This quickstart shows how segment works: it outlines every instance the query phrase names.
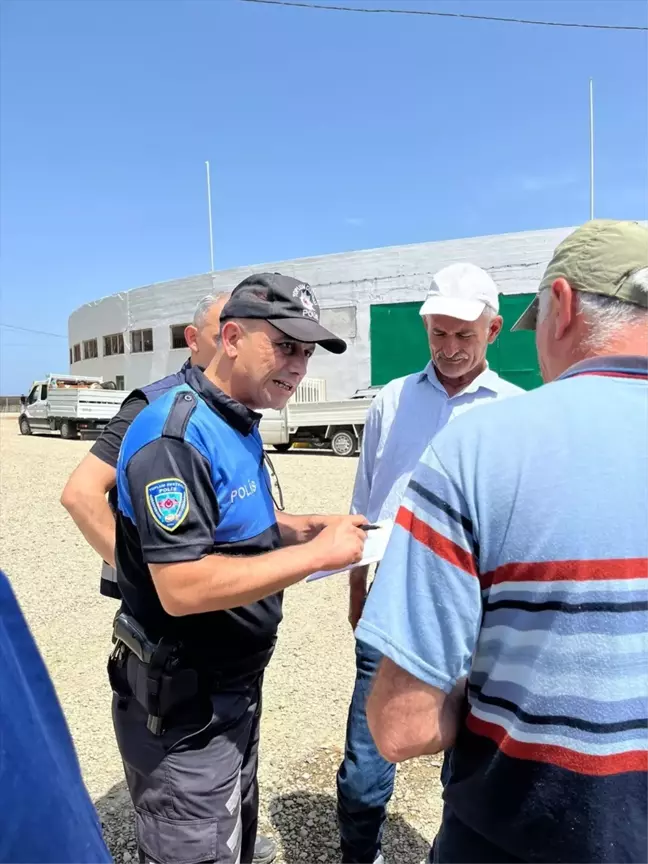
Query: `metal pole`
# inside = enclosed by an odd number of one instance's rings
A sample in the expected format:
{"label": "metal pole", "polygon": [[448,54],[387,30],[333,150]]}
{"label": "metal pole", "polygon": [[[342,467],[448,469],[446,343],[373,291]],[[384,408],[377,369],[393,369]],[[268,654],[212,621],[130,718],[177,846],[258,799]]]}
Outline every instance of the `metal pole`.
{"label": "metal pole", "polygon": [[213,238],[212,213],[211,195],[210,172],[210,168],[209,161],[206,161],[207,185],[208,206],[209,228],[210,254],[211,273],[214,273],[214,261]]}
{"label": "metal pole", "polygon": [[594,121],[593,98],[593,81],[590,77],[589,82],[589,104],[590,126],[590,219],[594,219]]}

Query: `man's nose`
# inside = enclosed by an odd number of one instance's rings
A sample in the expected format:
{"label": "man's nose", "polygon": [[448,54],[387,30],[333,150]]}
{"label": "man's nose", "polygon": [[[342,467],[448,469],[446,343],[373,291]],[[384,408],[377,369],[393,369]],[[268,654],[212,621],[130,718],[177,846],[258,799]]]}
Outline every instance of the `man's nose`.
{"label": "man's nose", "polygon": [[306,374],[308,362],[308,358],[303,352],[297,352],[289,358],[289,362],[287,366],[287,371],[296,376],[302,377]]}
{"label": "man's nose", "polygon": [[456,339],[449,337],[445,340],[443,348],[444,354],[448,357],[453,357],[458,353],[459,349],[459,345]]}

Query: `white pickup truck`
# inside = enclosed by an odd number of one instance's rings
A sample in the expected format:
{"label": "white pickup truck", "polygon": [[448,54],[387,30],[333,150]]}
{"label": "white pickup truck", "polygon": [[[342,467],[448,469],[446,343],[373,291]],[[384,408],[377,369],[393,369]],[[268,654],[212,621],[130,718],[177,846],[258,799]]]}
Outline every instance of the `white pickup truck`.
{"label": "white pickup truck", "polygon": [[129,391],[114,389],[114,382],[104,383],[103,377],[77,376],[51,373],[43,380],[33,382],[28,397],[22,397],[22,410],[19,417],[20,432],[24,435],[29,435],[34,431],[59,431],[62,437],[67,439],[96,437],[118,411]]}
{"label": "white pickup truck", "polygon": [[280,410],[267,409],[263,411],[259,429],[264,445],[271,445],[279,452],[287,452],[294,443],[306,443],[317,448],[330,447],[336,456],[352,456],[357,452],[361,442],[367,412],[379,388],[368,388],[347,399],[328,402],[325,397],[325,382],[317,379],[305,379],[284,409]]}

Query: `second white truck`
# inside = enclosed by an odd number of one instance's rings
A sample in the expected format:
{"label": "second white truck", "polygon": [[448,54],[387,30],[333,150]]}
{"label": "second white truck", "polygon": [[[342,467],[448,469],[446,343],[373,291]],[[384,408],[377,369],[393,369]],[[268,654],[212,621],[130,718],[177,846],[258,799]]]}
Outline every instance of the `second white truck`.
{"label": "second white truck", "polygon": [[370,395],[362,395],[343,400],[329,401],[325,400],[325,387],[323,381],[304,379],[296,395],[281,411],[271,409],[263,411],[259,429],[264,445],[271,445],[279,452],[286,452],[296,443],[306,443],[315,447],[329,447],[336,456],[352,456],[357,453],[361,442],[367,412],[378,389]]}

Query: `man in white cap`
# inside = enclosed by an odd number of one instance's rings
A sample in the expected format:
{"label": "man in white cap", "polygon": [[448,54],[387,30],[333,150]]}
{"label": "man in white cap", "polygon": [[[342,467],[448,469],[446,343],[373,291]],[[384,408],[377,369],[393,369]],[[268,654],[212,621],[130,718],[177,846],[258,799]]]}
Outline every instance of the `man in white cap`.
{"label": "man in white cap", "polygon": [[[411,474],[434,435],[451,420],[471,408],[523,392],[488,368],[486,348],[497,339],[503,323],[499,310],[497,285],[483,269],[468,263],[457,263],[441,269],[434,277],[428,295],[420,311],[430,346],[431,361],[423,371],[392,381],[381,390],[368,412],[350,512],[364,514],[371,522],[395,517]],[[380,756],[367,725],[366,701],[381,655],[365,643],[356,640],[356,681],[348,718],[345,755],[337,775],[338,815],[343,862],[382,862],[381,843],[387,804],[393,792],[396,767]],[[349,620],[355,631],[367,594],[368,567],[351,570]]]}

